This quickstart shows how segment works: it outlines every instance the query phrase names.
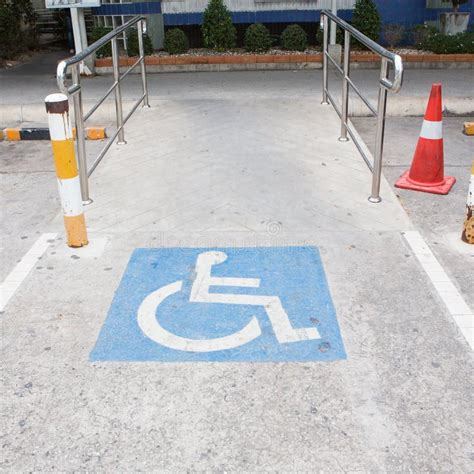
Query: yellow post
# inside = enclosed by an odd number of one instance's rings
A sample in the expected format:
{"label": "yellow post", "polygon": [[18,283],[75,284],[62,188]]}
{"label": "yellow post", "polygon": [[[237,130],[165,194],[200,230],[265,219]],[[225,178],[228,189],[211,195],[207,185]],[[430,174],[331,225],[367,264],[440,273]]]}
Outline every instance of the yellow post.
{"label": "yellow post", "polygon": [[75,154],[73,136],[69,115],[69,106],[67,97],[63,94],[50,94],[45,100],[54,159],[67,238],[67,244],[71,247],[84,247],[88,242],[78,170]]}

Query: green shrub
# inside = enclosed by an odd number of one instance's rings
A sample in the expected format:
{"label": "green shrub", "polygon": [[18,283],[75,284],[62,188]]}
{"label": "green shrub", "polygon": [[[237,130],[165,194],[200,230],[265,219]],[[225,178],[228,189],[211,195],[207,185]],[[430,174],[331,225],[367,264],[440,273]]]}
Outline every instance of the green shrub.
{"label": "green shrub", "polygon": [[373,0],[356,0],[351,25],[374,41],[378,42],[381,28],[381,19],[376,6]]}
{"label": "green shrub", "polygon": [[298,24],[293,24],[286,27],[282,34],[281,39],[281,43],[283,48],[287,50],[294,51],[304,51],[307,46],[307,36],[305,31]]}
{"label": "green shrub", "polygon": [[178,28],[174,28],[167,31],[165,35],[164,42],[164,49],[170,54],[182,54],[186,53],[189,49],[189,43],[184,31]]}
{"label": "green shrub", "polygon": [[245,35],[245,49],[250,52],[261,52],[268,51],[272,44],[272,39],[269,32],[268,28],[261,24],[257,23],[249,26],[246,30]]}
{"label": "green shrub", "polygon": [[231,14],[223,2],[223,0],[210,0],[204,12],[203,19],[202,31],[204,43],[206,47],[222,51],[228,49],[235,47],[236,41],[236,30],[232,23]]}
{"label": "green shrub", "polygon": [[[132,57],[139,56],[139,52],[138,35],[137,30],[131,29],[127,35],[127,56]],[[150,37],[146,34],[143,35],[144,49],[144,54],[149,55],[153,54],[153,48]]]}
{"label": "green shrub", "polygon": [[410,41],[415,48],[421,49],[423,44],[428,40],[428,38],[432,36],[438,32],[438,31],[435,27],[424,24],[420,24],[413,27],[410,31]]}
{"label": "green shrub", "polygon": [[[97,41],[101,38],[107,34],[112,31],[112,28],[104,27],[99,27],[97,26],[92,29],[90,36],[90,42],[93,43]],[[101,58],[105,57],[109,57],[112,55],[111,44],[109,41],[108,43],[96,51],[96,57]]]}
{"label": "green shrub", "polygon": [[36,24],[37,16],[33,8],[30,0],[0,0],[0,57],[6,59],[12,59],[23,52],[30,48],[36,48],[38,41],[37,28]]}
{"label": "green shrub", "polygon": [[406,31],[404,26],[399,24],[386,24],[383,29],[383,35],[384,39],[388,46],[392,48],[398,45],[403,39],[405,35],[405,31]]}
{"label": "green shrub", "polygon": [[467,53],[474,54],[474,32],[468,32],[466,33],[462,33],[455,35],[446,35],[439,33],[434,34],[428,37],[422,44],[422,49],[429,50],[436,54],[460,54]]}

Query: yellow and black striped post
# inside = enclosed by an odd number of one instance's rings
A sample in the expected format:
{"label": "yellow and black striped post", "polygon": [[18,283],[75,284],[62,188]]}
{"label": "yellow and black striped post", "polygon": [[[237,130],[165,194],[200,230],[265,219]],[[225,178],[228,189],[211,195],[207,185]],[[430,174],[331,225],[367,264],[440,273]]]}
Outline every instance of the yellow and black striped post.
{"label": "yellow and black striped post", "polygon": [[68,246],[73,247],[82,247],[88,243],[81,192],[77,163],[75,155],[73,135],[69,114],[69,106],[67,96],[58,93],[47,96],[45,100],[52,147],[65,226]]}

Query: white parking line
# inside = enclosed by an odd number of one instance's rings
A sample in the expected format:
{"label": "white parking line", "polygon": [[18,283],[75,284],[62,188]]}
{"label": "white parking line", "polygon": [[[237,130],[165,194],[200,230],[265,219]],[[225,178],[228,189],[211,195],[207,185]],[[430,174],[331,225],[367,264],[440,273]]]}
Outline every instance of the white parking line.
{"label": "white parking line", "polygon": [[37,240],[30,249],[17,264],[0,286],[0,311],[3,311],[9,301],[25,279],[39,259],[50,245],[50,241],[55,239],[57,235],[56,233],[43,233]]}
{"label": "white parking line", "polygon": [[425,241],[418,231],[406,231],[403,235],[421,264],[454,320],[460,329],[472,349],[474,349],[474,314],[469,307],[446,273],[441,265],[434,255]]}

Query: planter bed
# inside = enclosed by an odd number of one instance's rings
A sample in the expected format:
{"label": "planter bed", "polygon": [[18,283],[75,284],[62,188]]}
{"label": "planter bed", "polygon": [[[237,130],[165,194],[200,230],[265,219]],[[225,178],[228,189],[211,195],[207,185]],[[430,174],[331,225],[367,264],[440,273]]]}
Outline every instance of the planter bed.
{"label": "planter bed", "polygon": [[[294,52],[275,50],[259,54],[246,53],[245,51],[235,51],[220,53],[207,50],[190,50],[188,54],[176,55],[171,55],[162,52],[146,57],[147,72],[204,71],[235,70],[266,69],[321,69],[323,56],[319,50],[308,50],[304,52]],[[434,54],[429,52],[414,50],[396,50],[395,52],[401,56],[407,68],[440,68],[447,67],[474,68],[474,54]],[[352,51],[351,56],[351,67],[378,68],[381,59],[373,53],[361,51]],[[111,72],[112,63],[111,58],[100,58],[95,61],[97,74]],[[120,66],[125,67],[134,64],[137,58],[120,57]]]}

